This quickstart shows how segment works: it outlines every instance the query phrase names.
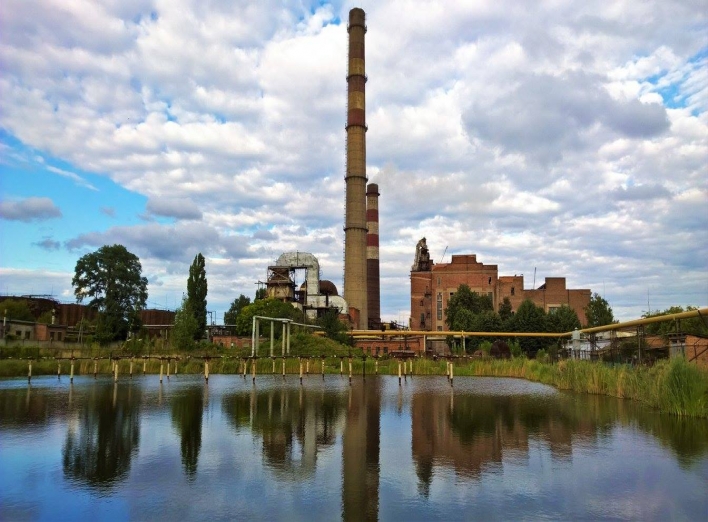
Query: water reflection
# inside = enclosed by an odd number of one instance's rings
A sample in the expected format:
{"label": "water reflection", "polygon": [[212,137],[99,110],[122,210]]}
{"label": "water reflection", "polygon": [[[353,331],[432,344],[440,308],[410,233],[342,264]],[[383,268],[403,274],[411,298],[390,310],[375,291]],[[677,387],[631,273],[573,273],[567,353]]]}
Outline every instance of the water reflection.
{"label": "water reflection", "polygon": [[76,417],[69,422],[68,430],[62,451],[63,468],[66,477],[81,484],[94,488],[109,488],[126,476],[130,468],[131,460],[138,448],[140,429],[140,413],[141,391],[139,387],[135,389],[131,386],[120,386],[116,384],[111,387],[103,385],[94,386],[86,395]]}
{"label": "water reflection", "polygon": [[257,392],[255,388],[248,392],[226,395],[222,401],[222,409],[232,427],[237,430],[249,429],[259,436],[262,442],[262,451],[266,464],[282,478],[293,480],[300,480],[314,473],[318,454],[323,449],[334,444],[337,432],[342,428],[345,397],[342,393],[322,390],[311,390],[301,387],[296,389],[292,388],[269,389]]}
{"label": "water reflection", "polygon": [[342,520],[378,520],[379,500],[379,481],[380,471],[379,460],[381,401],[380,379],[375,379],[365,382],[357,381],[349,390],[348,407],[346,417],[346,425],[343,435],[342,462]]}
{"label": "water reflection", "polygon": [[182,463],[186,474],[189,479],[195,478],[202,440],[202,420],[205,402],[204,395],[206,387],[190,386],[171,399],[171,409],[172,423],[174,428],[180,436],[180,447]]}
{"label": "water reflection", "polygon": [[618,425],[636,428],[655,437],[674,452],[682,466],[689,466],[708,452],[708,422],[658,414],[635,403],[598,396],[578,396],[567,394],[557,394],[550,396],[520,395],[503,396],[470,394],[449,395],[420,392],[413,395],[411,402],[412,432],[412,451],[420,494],[428,496],[436,465],[453,470],[458,475],[479,480],[484,471],[498,469],[506,453],[517,459],[527,458],[531,441],[538,441],[544,444],[554,460],[572,462],[574,448],[596,446],[601,439],[609,437],[613,429]]}
{"label": "water reflection", "polygon": [[[306,520],[440,519],[539,518],[562,519],[700,519],[708,506],[704,492],[708,482],[708,422],[657,414],[637,403],[605,397],[561,393],[541,385],[506,379],[459,379],[452,390],[444,378],[418,378],[398,386],[397,378],[338,379],[311,379],[302,386],[294,380],[262,379],[258,384],[218,375],[205,386],[201,378],[184,376],[159,387],[155,378],[135,379],[130,383],[84,380],[76,387],[38,378],[39,387],[0,383],[0,469],[11,473],[0,473],[0,513],[39,513],[38,509],[64,509],[53,518],[123,518],[215,520],[232,518]],[[141,430],[157,436],[140,438]],[[100,513],[92,511],[97,504],[105,509]]]}

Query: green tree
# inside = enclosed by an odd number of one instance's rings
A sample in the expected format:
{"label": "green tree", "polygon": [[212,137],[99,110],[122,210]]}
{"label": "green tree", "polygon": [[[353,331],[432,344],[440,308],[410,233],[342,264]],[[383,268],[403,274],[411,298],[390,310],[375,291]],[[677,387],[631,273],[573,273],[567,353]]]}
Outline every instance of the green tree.
{"label": "green tree", "polygon": [[[290,304],[274,298],[267,298],[258,300],[242,309],[236,320],[236,334],[246,336],[252,334],[252,322],[253,316],[280,318],[285,318],[297,321],[302,321],[302,313]],[[260,333],[267,336],[270,335],[270,321],[263,321],[260,326]],[[275,337],[279,338],[282,330],[276,326]]]}
{"label": "green tree", "polygon": [[199,325],[191,307],[191,303],[187,297],[184,297],[181,305],[176,311],[173,330],[172,331],[172,345],[181,350],[188,350],[194,348],[195,344],[194,342]]}
{"label": "green tree", "polygon": [[[650,335],[658,335],[667,336],[673,333],[679,333],[690,334],[698,336],[708,336],[708,325],[704,319],[699,317],[671,320],[660,322],[652,323],[645,325],[645,332]],[[672,306],[661,312],[646,313],[641,316],[644,318],[654,317],[672,314],[681,313],[685,311],[696,310],[696,308],[688,305],[685,310],[680,306]]]}
{"label": "green tree", "polygon": [[575,328],[579,328],[581,327],[579,319],[576,312],[567,305],[563,305],[558,308],[548,313],[546,317],[546,321],[547,331],[552,332],[564,333],[573,331]]}
{"label": "green tree", "polygon": [[499,306],[499,315],[501,319],[504,323],[508,321],[513,315],[513,311],[511,303],[509,297],[504,297],[502,302]]}
{"label": "green tree", "polygon": [[265,288],[258,288],[256,291],[255,295],[254,302],[259,300],[264,299],[267,297],[267,292]]}
{"label": "green tree", "polygon": [[26,300],[22,299],[6,299],[0,302],[0,313],[9,320],[11,319],[23,321],[34,321],[35,319]]}
{"label": "green tree", "polygon": [[242,309],[251,304],[250,298],[247,297],[240,293],[240,296],[231,303],[229,310],[225,313],[224,318],[224,323],[227,325],[232,325],[236,324],[236,320],[238,315]]}
{"label": "green tree", "polygon": [[323,329],[325,336],[338,342],[345,345],[351,345],[351,338],[348,334],[348,327],[340,320],[336,311],[329,309],[317,320],[317,325]]}
{"label": "green tree", "polygon": [[[526,298],[521,304],[513,317],[509,322],[509,329],[513,332],[545,332],[546,328],[546,315],[543,309],[535,304],[530,300]],[[542,348],[548,343],[544,338],[526,337],[520,337],[518,340],[523,351],[528,355],[535,355],[538,349]]]}
{"label": "green tree", "polygon": [[612,309],[606,300],[595,292],[591,297],[590,301],[587,307],[584,308],[587,323],[587,327],[592,327],[608,325],[615,322]]}
{"label": "green tree", "polygon": [[459,310],[464,309],[469,310],[472,314],[476,315],[486,310],[493,310],[493,306],[492,299],[486,295],[481,295],[475,292],[472,292],[468,285],[462,284],[458,288],[454,295],[450,297],[446,311],[446,317],[445,321],[449,330],[454,330],[454,324],[455,318]]}
{"label": "green tree", "polygon": [[101,342],[109,342],[116,339],[125,339],[129,331],[136,331],[139,326],[137,319],[147,300],[147,279],[141,275],[142,269],[139,259],[122,245],[105,245],[95,252],[82,256],[77,262],[72,283],[77,302],[81,302],[86,298],[92,298],[88,305],[99,310],[96,335]]}
{"label": "green tree", "polygon": [[205,334],[207,322],[206,318],[207,314],[207,281],[205,269],[205,259],[200,252],[195,258],[189,269],[189,275],[187,283],[187,298],[197,323],[197,328],[194,334],[194,339],[197,340],[203,338]]}

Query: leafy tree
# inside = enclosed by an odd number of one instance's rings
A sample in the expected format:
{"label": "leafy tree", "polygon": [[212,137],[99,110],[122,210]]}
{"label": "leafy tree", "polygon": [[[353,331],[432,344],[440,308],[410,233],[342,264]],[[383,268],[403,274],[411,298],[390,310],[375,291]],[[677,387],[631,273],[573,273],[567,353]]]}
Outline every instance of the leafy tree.
{"label": "leafy tree", "polygon": [[504,297],[503,301],[499,306],[499,315],[502,321],[503,322],[507,322],[513,315],[513,311],[511,303],[509,297]]}
{"label": "leafy tree", "polygon": [[552,332],[565,333],[581,327],[579,319],[576,312],[567,305],[563,305],[557,309],[550,312],[546,317],[546,321],[547,331]]}
{"label": "leafy tree", "polygon": [[[486,310],[474,316],[474,319],[471,331],[480,332],[497,332],[502,330],[502,322],[500,316],[492,310]],[[473,352],[481,348],[481,343],[488,343],[490,344],[496,339],[490,335],[489,337],[472,337],[466,340],[466,348],[468,352]]]}
{"label": "leafy tree", "polygon": [[0,302],[0,313],[9,320],[11,319],[25,321],[34,321],[35,319],[26,300],[22,299],[6,299]]}
{"label": "leafy tree", "polygon": [[462,309],[466,309],[476,315],[486,310],[493,310],[493,306],[492,299],[486,295],[481,295],[475,292],[472,292],[468,285],[462,284],[448,301],[448,306],[446,310],[446,324],[450,330],[456,330],[453,326],[458,311]]}
{"label": "leafy tree", "polygon": [[586,315],[587,327],[592,327],[608,325],[615,322],[612,309],[606,300],[595,292],[591,297],[589,304],[584,310]]}
{"label": "leafy tree", "polygon": [[[546,315],[544,309],[534,304],[531,300],[525,299],[521,304],[513,317],[509,322],[509,327],[512,332],[544,332],[546,328]],[[535,355],[537,350],[544,347],[547,342],[542,338],[522,337],[518,339],[522,349],[527,355]]]}
{"label": "leafy tree", "polygon": [[191,303],[187,297],[183,298],[181,306],[176,310],[175,319],[172,335],[172,344],[177,348],[181,350],[188,350],[194,347],[194,342],[199,325],[191,307]]}
{"label": "leafy tree", "polygon": [[72,283],[77,302],[81,302],[88,297],[92,299],[87,305],[98,308],[97,330],[96,334],[100,341],[107,342],[117,339],[125,339],[128,332],[137,330],[140,310],[144,308],[147,298],[147,279],[141,276],[142,268],[138,257],[131,253],[122,245],[105,245],[95,252],[82,256],[77,262]]}
{"label": "leafy tree", "polygon": [[352,340],[348,333],[347,326],[340,320],[336,311],[330,309],[325,312],[325,314],[318,318],[317,324],[323,329],[325,336],[338,342],[345,345],[352,345]]}
{"label": "leafy tree", "polygon": [[229,310],[225,313],[224,318],[224,323],[228,325],[235,325],[237,317],[241,310],[250,304],[251,304],[250,298],[247,297],[240,293],[240,296],[231,303]]}
{"label": "leafy tree", "polygon": [[[652,323],[645,325],[645,332],[650,335],[659,335],[666,336],[673,333],[682,333],[700,336],[708,336],[708,325],[704,319],[700,317],[681,319]],[[696,307],[688,306],[685,310],[680,306],[672,306],[665,310],[660,312],[642,314],[643,318],[654,317],[671,314],[681,313],[685,311],[696,310]]]}
{"label": "leafy tree", "polygon": [[205,268],[205,259],[200,252],[195,258],[189,270],[189,275],[187,283],[187,298],[192,312],[197,323],[197,328],[194,334],[194,340],[202,339],[206,330],[207,303],[206,299],[207,293],[207,282]]}
{"label": "leafy tree", "polygon": [[[267,298],[258,300],[242,309],[236,320],[236,334],[246,336],[252,334],[252,320],[254,316],[292,319],[296,321],[302,321],[302,313],[290,304],[274,298]],[[263,335],[270,335],[270,321],[266,321],[261,324],[259,332]],[[276,327],[275,337],[279,338],[282,329]]]}
{"label": "leafy tree", "polygon": [[256,291],[255,295],[254,302],[259,300],[264,299],[267,297],[267,292],[265,288],[258,288]]}
{"label": "leafy tree", "polygon": [[469,332],[474,330],[475,318],[476,317],[474,313],[468,309],[462,308],[457,310],[453,319],[451,322],[451,325],[450,329],[454,331],[465,331]]}

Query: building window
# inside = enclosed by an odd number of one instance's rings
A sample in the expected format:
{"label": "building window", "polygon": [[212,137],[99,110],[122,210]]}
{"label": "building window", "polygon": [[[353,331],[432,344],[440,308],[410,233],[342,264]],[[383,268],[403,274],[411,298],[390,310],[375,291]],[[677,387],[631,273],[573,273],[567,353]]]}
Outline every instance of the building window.
{"label": "building window", "polygon": [[452,298],[455,292],[450,292],[449,297]]}
{"label": "building window", "polygon": [[438,275],[437,280],[437,286],[440,286],[441,284],[441,279]]}
{"label": "building window", "polygon": [[442,331],[442,326],[437,326],[437,331]]}
{"label": "building window", "polygon": [[25,339],[30,339],[30,331],[25,331]]}
{"label": "building window", "polygon": [[511,290],[511,295],[514,296],[515,294],[515,289],[512,285]]}
{"label": "building window", "polygon": [[425,313],[421,313],[420,316],[420,323],[421,327],[424,327],[425,325]]}
{"label": "building window", "polygon": [[442,320],[443,308],[442,293],[438,293],[437,298],[437,320]]}
{"label": "building window", "polygon": [[492,283],[492,277],[489,277],[488,280],[488,285],[491,285]]}

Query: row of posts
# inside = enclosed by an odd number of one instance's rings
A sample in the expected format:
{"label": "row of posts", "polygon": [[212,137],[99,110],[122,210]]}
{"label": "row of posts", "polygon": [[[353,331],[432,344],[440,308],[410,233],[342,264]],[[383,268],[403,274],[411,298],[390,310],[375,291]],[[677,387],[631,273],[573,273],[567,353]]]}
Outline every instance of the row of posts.
{"label": "row of posts", "polygon": [[[413,359],[406,360],[398,359],[398,379],[400,387],[402,379],[412,378],[413,372]],[[303,358],[298,357],[299,365],[299,373],[300,385],[303,381],[303,369],[307,376],[310,372],[310,357]],[[169,381],[172,357],[164,358],[160,357],[160,365],[159,380],[162,384],[165,371],[164,359],[167,359],[166,376]],[[446,376],[452,387],[454,376],[454,365],[449,359],[446,363]],[[111,358],[112,367],[111,372],[117,383],[119,372],[119,358]],[[251,357],[251,373],[253,383],[255,383],[256,373],[257,357]],[[353,365],[353,356],[348,356],[348,375],[350,385],[352,381]],[[209,364],[210,358],[204,357],[204,378],[208,383],[209,375]],[[71,358],[70,369],[70,382],[73,383],[75,364],[75,358]],[[321,356],[321,373],[323,381],[325,374],[325,356]],[[96,380],[98,372],[98,359],[94,358],[93,376]],[[282,357],[282,376],[285,380],[286,370],[286,357]],[[246,378],[248,358],[243,358],[243,378]],[[32,377],[32,360],[28,360],[28,383]],[[133,378],[134,366],[134,358],[130,358],[129,375]],[[340,375],[343,375],[345,356],[340,356]],[[272,357],[272,373],[276,374],[276,357]],[[366,378],[366,356],[363,356],[363,377]],[[142,374],[146,374],[147,359],[146,356],[143,360]],[[57,378],[61,379],[61,363],[59,362],[57,368]],[[177,364],[178,358],[174,357],[174,375],[178,373]],[[375,374],[378,375],[378,358],[375,358]]]}

